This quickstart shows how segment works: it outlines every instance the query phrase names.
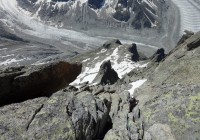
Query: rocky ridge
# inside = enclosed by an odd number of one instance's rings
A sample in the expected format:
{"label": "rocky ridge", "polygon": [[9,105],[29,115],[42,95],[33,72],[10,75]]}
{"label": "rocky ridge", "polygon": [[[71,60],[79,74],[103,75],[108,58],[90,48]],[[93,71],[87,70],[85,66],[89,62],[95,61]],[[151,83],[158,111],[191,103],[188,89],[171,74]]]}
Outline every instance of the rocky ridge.
{"label": "rocky ridge", "polygon": [[[200,48],[199,44],[200,32],[186,39],[168,54],[165,54],[163,50],[159,49],[152,57],[133,62],[131,56],[138,53],[129,50],[133,45],[124,45],[117,40],[105,43],[103,47],[89,53],[81,55],[72,59],[70,63],[78,61],[82,63],[83,67],[81,73],[71,85],[62,89],[48,97],[40,97],[22,102],[8,105],[0,107],[0,139],[69,139],[73,140],[77,139],[83,140],[98,139],[111,140],[115,139],[148,140],[160,139],[165,140],[184,140],[188,139],[195,140],[199,138],[199,128],[200,124],[199,115],[199,110],[200,106],[199,101],[200,85],[198,84],[200,80],[199,75],[199,56]],[[108,68],[118,73],[119,79],[112,83],[93,83],[93,79],[97,76],[101,65],[105,60],[109,64]],[[134,67],[122,74],[118,64],[130,66],[128,62]],[[85,79],[89,74],[94,74],[93,76]],[[93,67],[93,71],[89,71],[89,66]],[[102,73],[104,77],[107,73]],[[94,56],[100,54],[97,58]],[[136,90],[135,87],[141,87]],[[132,95],[134,98],[129,97]]]}

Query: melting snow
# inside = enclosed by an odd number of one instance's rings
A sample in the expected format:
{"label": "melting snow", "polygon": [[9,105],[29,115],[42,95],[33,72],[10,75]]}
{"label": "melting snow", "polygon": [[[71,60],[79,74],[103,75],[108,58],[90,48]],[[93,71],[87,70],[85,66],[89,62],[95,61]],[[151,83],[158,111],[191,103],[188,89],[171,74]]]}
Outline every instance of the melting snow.
{"label": "melting snow", "polygon": [[[142,68],[147,66],[149,64],[147,63],[142,65],[138,63],[132,62],[134,61],[129,60],[128,55],[126,55],[122,61],[118,62],[119,61],[119,57],[118,53],[119,49],[121,46],[115,48],[112,54],[99,62],[96,63],[94,67],[86,67],[84,71],[80,74],[74,82],[69,85],[75,85],[75,86],[88,81],[91,85],[92,83],[92,82],[98,73],[99,70],[101,65],[104,61],[110,60],[111,62],[112,67],[118,74],[119,78],[121,78],[126,74],[130,72],[132,70],[136,68]],[[88,59],[81,61],[87,62],[88,60]],[[95,59],[99,58],[99,56],[98,55]]]}
{"label": "melting snow", "polygon": [[90,58],[86,59],[81,62],[86,62],[90,60]]}
{"label": "melting snow", "polygon": [[133,97],[134,95],[134,93],[135,89],[136,89],[143,85],[147,80],[148,79],[142,79],[144,80],[140,80],[130,83],[132,86],[132,88],[128,90],[130,92],[130,96]]}

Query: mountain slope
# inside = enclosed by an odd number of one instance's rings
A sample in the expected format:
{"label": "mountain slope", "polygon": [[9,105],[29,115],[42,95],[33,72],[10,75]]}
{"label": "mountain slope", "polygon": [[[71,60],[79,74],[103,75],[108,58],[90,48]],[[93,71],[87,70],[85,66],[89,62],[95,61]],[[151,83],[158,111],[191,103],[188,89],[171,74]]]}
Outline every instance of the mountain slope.
{"label": "mountain slope", "polygon": [[[199,138],[199,130],[200,122],[199,118],[200,98],[200,87],[199,83],[200,79],[199,75],[200,63],[199,59],[200,45],[200,31],[195,35],[194,35],[178,46],[168,54],[164,61],[161,63],[149,77],[148,80],[142,88],[135,95],[140,102],[139,104],[144,121],[146,134],[146,138],[150,136],[154,139],[164,139],[161,137],[166,137],[166,139],[189,139],[194,140]],[[165,134],[161,134],[160,129],[163,133],[165,130]],[[160,133],[160,136],[156,133]]]}
{"label": "mountain slope", "polygon": [[[139,64],[144,62],[144,58],[140,52],[136,50],[134,45],[123,45],[117,40],[105,43],[102,48],[76,58],[70,61],[83,61],[83,74],[88,72],[84,72],[90,64],[94,60],[93,65],[99,61],[106,59],[106,53],[109,53],[111,62],[107,61],[102,64],[98,73],[98,78],[107,75],[104,80],[108,83],[94,83],[93,82],[80,84],[77,88],[69,86],[55,93],[49,97],[44,97],[38,96],[38,98],[25,101],[20,103],[12,104],[0,107],[0,125],[1,139],[26,139],[30,138],[37,139],[69,139],[73,140],[76,139],[80,140],[85,139],[89,140],[96,139],[112,140],[115,139],[148,140],[152,139],[173,140],[195,140],[199,138],[199,127],[200,129],[199,113],[200,101],[199,103],[200,83],[199,73],[200,71],[199,57],[200,47],[200,32],[185,40],[168,54],[165,55],[164,50],[160,49],[151,57],[145,60],[145,64],[148,63],[145,67],[137,67]],[[135,67],[127,74],[120,77],[121,74],[115,66],[118,62],[114,61],[116,58],[120,62]],[[109,76],[107,72],[111,72],[111,76],[114,69],[118,71],[119,77],[112,83],[109,82]],[[102,54],[98,58],[94,59],[96,53]],[[137,62],[130,61],[134,58],[139,58]],[[84,59],[88,56],[91,56],[92,60]],[[89,75],[93,74],[88,71]]]}

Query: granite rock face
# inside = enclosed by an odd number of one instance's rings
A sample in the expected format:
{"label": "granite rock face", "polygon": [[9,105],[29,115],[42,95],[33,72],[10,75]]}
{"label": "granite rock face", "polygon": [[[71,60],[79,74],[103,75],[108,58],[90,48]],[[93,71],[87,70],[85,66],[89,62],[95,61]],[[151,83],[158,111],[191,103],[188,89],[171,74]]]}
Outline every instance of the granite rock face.
{"label": "granite rock face", "polygon": [[67,62],[61,62],[63,61],[59,62],[56,62],[52,64],[47,64],[43,66],[34,66],[27,68],[28,67],[9,68],[4,71],[3,70],[0,74],[0,99],[1,105],[14,102],[22,101],[24,100],[42,96],[49,96],[53,93],[66,86],[71,82],[76,79],[76,78],[80,73],[82,68],[80,64],[71,64]]}

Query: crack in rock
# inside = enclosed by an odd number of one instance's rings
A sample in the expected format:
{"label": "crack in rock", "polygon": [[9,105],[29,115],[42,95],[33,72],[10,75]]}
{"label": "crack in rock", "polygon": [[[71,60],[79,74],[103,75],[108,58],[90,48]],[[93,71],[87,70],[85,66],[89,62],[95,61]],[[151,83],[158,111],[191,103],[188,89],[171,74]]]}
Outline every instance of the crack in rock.
{"label": "crack in rock", "polygon": [[44,105],[43,103],[38,109],[37,108],[31,118],[27,124],[26,129],[27,132],[28,130],[36,115],[40,112]]}

